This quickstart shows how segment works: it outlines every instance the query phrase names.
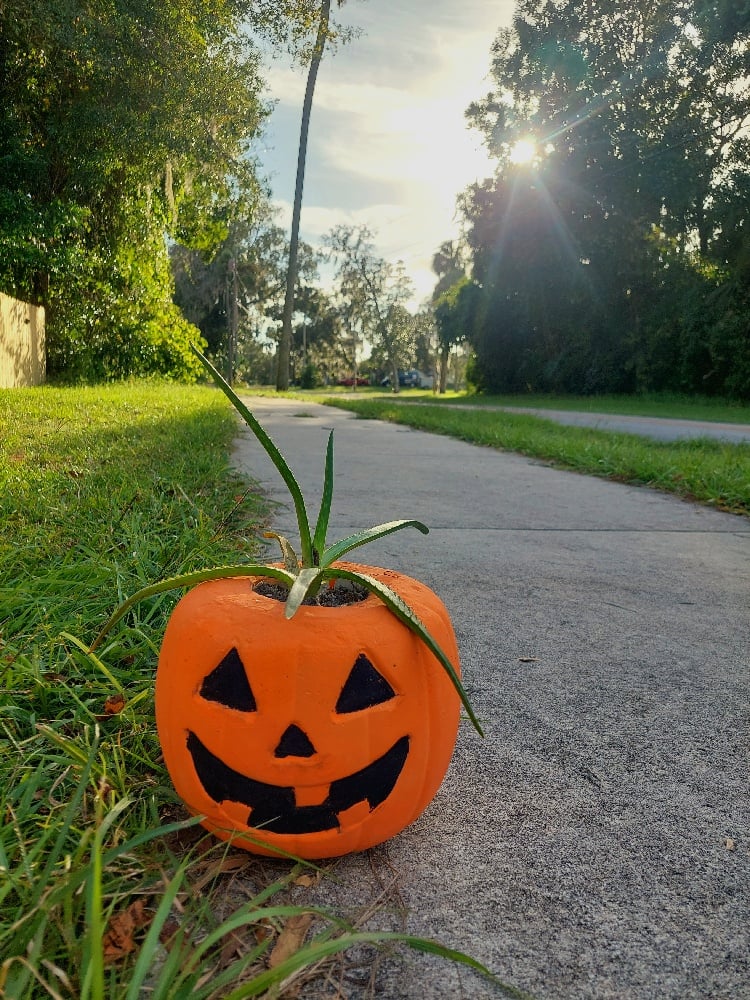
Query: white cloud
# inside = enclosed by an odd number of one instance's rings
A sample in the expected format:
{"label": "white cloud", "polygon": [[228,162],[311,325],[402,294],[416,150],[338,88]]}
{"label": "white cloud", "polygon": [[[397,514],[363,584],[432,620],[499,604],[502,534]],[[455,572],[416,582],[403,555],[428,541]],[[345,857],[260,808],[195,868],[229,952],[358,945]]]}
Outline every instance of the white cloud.
{"label": "white cloud", "polygon": [[[367,226],[371,229],[379,232],[381,228],[392,224],[398,220],[403,210],[402,206],[390,204],[368,205],[356,211],[303,205],[302,214],[302,223],[305,232],[304,239],[316,246],[322,245],[322,237],[337,225]],[[277,224],[291,228],[292,202],[277,199],[274,204],[279,213]]]}
{"label": "white cloud", "polygon": [[[455,198],[468,184],[493,170],[481,147],[480,137],[466,128],[464,113],[470,101],[482,97],[488,88],[485,78],[490,62],[489,49],[501,20],[509,22],[514,0],[503,0],[489,5],[483,0],[467,0],[458,8],[452,0],[412,0],[406,7],[389,0],[360,7],[350,3],[341,11],[365,26],[368,33],[323,61],[317,81],[310,134],[301,227],[303,239],[317,245],[324,233],[339,223],[366,224],[375,232],[378,251],[388,260],[403,259],[422,300],[435,284],[429,262],[441,241],[456,236]],[[300,117],[307,73],[275,64],[270,71],[270,93],[280,104],[270,123],[269,145],[276,156],[274,194],[288,199],[293,191]],[[282,204],[284,224],[288,225],[291,213],[288,200]],[[283,123],[283,129],[274,134],[274,121]]]}

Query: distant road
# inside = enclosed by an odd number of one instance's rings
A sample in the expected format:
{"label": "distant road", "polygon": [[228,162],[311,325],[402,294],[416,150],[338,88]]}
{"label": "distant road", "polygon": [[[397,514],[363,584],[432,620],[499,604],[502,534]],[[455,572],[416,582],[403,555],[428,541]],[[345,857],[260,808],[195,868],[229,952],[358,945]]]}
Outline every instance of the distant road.
{"label": "distant road", "polygon": [[709,437],[733,443],[750,443],[750,424],[722,423],[678,419],[568,411],[536,408],[508,407],[497,407],[508,412],[525,413],[555,421],[565,425],[589,427],[604,430],[626,432],[665,441]]}
{"label": "distant road", "polygon": [[[626,415],[513,406],[480,406],[467,403],[450,404],[450,409],[493,410],[526,414],[548,419],[565,425],[587,427],[604,430],[630,433],[662,441],[703,438],[711,438],[732,443],[750,443],[750,423],[746,424]],[[431,403],[430,399],[403,399],[399,402],[409,405],[425,405]],[[353,394],[345,394],[350,398],[368,398]]]}

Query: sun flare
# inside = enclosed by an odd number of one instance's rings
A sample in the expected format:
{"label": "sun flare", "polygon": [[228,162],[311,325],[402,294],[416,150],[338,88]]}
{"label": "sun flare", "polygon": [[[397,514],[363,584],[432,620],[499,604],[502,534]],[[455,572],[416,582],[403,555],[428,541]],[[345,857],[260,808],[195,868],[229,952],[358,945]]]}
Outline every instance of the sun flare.
{"label": "sun flare", "polygon": [[533,140],[524,138],[516,141],[511,148],[510,155],[510,162],[517,165],[523,165],[531,163],[537,154],[537,150],[536,145]]}

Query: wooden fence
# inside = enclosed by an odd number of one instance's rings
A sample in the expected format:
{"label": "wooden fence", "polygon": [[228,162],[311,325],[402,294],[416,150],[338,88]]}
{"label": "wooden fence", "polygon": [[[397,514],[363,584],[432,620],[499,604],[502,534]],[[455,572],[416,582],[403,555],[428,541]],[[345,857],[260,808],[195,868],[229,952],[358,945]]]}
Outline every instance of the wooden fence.
{"label": "wooden fence", "polygon": [[37,307],[10,297],[0,292],[0,388],[10,388],[37,385],[45,381],[46,367],[45,332],[45,312],[43,307]]}

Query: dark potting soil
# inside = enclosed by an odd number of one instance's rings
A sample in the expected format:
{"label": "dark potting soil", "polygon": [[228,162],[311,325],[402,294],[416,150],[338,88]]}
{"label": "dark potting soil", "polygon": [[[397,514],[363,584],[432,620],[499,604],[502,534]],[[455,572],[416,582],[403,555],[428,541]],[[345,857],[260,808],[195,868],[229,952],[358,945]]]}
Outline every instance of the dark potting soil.
{"label": "dark potting soil", "polygon": [[[330,607],[337,607],[357,603],[366,599],[368,592],[363,586],[351,581],[335,580],[332,585],[324,584],[317,596],[308,596],[302,604]],[[286,601],[289,593],[288,588],[282,584],[263,581],[254,586],[254,591],[265,597],[282,602]]]}

